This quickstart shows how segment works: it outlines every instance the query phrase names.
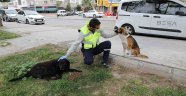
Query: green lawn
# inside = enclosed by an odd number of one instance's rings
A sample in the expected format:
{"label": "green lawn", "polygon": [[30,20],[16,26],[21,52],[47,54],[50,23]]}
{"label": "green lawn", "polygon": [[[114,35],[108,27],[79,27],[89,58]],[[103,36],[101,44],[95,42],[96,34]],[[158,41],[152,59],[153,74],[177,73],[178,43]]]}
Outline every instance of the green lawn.
{"label": "green lawn", "polygon": [[10,39],[14,38],[19,37],[19,35],[12,33],[1,30],[0,31],[0,40]]}
{"label": "green lawn", "polygon": [[[61,80],[48,81],[44,80],[38,80],[30,78],[27,78],[26,80],[14,82],[12,83],[7,82],[7,80],[16,76],[21,73],[23,73],[25,69],[23,68],[29,67],[26,65],[32,65],[38,63],[36,62],[40,62],[48,60],[55,59],[64,54],[65,53],[60,51],[63,49],[57,49],[57,47],[56,46],[52,47],[50,45],[21,54],[19,54],[3,58],[0,59],[0,95],[3,96],[90,96],[95,90],[99,90],[106,79],[111,78],[111,72],[108,70],[100,66],[100,64],[97,64],[91,67],[86,66],[82,64],[81,57],[78,56],[78,54],[73,54],[73,55],[70,59],[70,61],[74,67],[75,67],[83,71],[83,73],[81,77],[74,81],[68,81],[66,77],[70,74],[65,74]],[[19,71],[16,69],[20,68],[20,70]]]}
{"label": "green lawn", "polygon": [[[23,53],[17,54],[11,56],[0,58],[0,96],[186,96],[186,88],[173,83],[163,78],[150,74],[143,74],[123,68],[115,64],[112,69],[107,69],[101,66],[98,59],[95,60],[95,64],[91,66],[87,66],[83,64],[82,57],[78,53],[74,53],[69,59],[72,64],[71,66],[75,68],[83,71],[82,75],[74,81],[68,81],[67,78],[69,75],[69,73],[63,75],[62,79],[49,81],[29,78],[25,78],[21,81],[11,82],[11,83],[6,81],[12,78],[22,74],[27,70],[33,65],[39,62],[55,59],[63,55],[66,50],[57,46],[52,45],[46,45],[46,46],[30,50]],[[115,78],[118,76],[113,75],[113,73],[117,73],[120,78]]]}
{"label": "green lawn", "polygon": [[186,89],[185,87],[177,86],[171,86],[171,84],[170,84],[167,86],[160,85],[155,87],[151,86],[148,85],[151,85],[146,83],[142,80],[138,79],[131,79],[133,80],[127,82],[129,83],[121,89],[120,96],[186,96]]}

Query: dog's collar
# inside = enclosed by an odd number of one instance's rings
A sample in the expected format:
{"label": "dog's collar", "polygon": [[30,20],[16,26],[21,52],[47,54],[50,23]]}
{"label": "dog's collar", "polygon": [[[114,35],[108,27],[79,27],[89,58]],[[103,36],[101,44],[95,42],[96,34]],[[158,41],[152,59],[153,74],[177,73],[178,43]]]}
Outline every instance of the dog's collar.
{"label": "dog's collar", "polygon": [[129,34],[125,37],[127,38],[131,35]]}

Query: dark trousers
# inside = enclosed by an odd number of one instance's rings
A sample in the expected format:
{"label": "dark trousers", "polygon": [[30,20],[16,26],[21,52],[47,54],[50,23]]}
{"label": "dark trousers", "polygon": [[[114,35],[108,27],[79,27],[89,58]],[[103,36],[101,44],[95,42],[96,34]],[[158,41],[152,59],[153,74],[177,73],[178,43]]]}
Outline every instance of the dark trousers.
{"label": "dark trousers", "polygon": [[92,49],[82,49],[82,52],[84,56],[84,63],[88,65],[91,65],[92,64],[94,60],[94,56],[99,54],[103,52],[103,59],[102,63],[108,63],[109,56],[111,47],[111,42],[109,41],[105,41],[101,43],[96,47]]}

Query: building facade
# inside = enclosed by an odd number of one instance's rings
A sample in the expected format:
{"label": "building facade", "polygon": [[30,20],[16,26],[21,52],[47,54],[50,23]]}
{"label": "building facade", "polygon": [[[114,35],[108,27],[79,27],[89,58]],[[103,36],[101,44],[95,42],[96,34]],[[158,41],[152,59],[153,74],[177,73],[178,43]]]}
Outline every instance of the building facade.
{"label": "building facade", "polygon": [[83,0],[56,0],[58,1],[62,2],[61,3],[60,7],[64,7],[65,8],[68,3],[70,3],[72,8],[75,8],[77,5],[81,5],[83,3],[81,1]]}
{"label": "building facade", "polygon": [[[27,10],[27,9],[30,10],[35,10],[39,12],[55,12],[59,9],[62,8],[66,8],[67,4],[70,3],[72,8],[72,9],[76,7],[76,6],[81,4],[81,0],[11,0],[11,2],[7,3],[9,5],[6,5],[10,8],[20,9]],[[4,6],[4,2],[3,4],[0,3],[0,9],[2,5],[3,7]],[[59,4],[57,3],[60,2]]]}
{"label": "building facade", "polygon": [[97,0],[96,2],[97,6],[96,9],[100,11],[105,12],[115,13],[116,12],[119,5],[119,2],[122,0]]}

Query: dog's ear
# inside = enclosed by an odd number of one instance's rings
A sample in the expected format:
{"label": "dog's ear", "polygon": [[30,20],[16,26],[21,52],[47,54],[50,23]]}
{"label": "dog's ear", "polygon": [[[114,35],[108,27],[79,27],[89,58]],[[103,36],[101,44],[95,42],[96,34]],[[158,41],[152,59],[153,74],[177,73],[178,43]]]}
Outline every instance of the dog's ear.
{"label": "dog's ear", "polygon": [[70,69],[70,63],[67,59],[63,59],[59,61],[59,66],[60,70],[61,70],[65,71]]}
{"label": "dog's ear", "polygon": [[120,27],[118,30],[119,33],[123,33],[125,30],[125,28],[124,27]]}
{"label": "dog's ear", "polygon": [[122,33],[122,34],[127,35],[128,35],[128,32],[127,32],[125,27],[121,27]]}

